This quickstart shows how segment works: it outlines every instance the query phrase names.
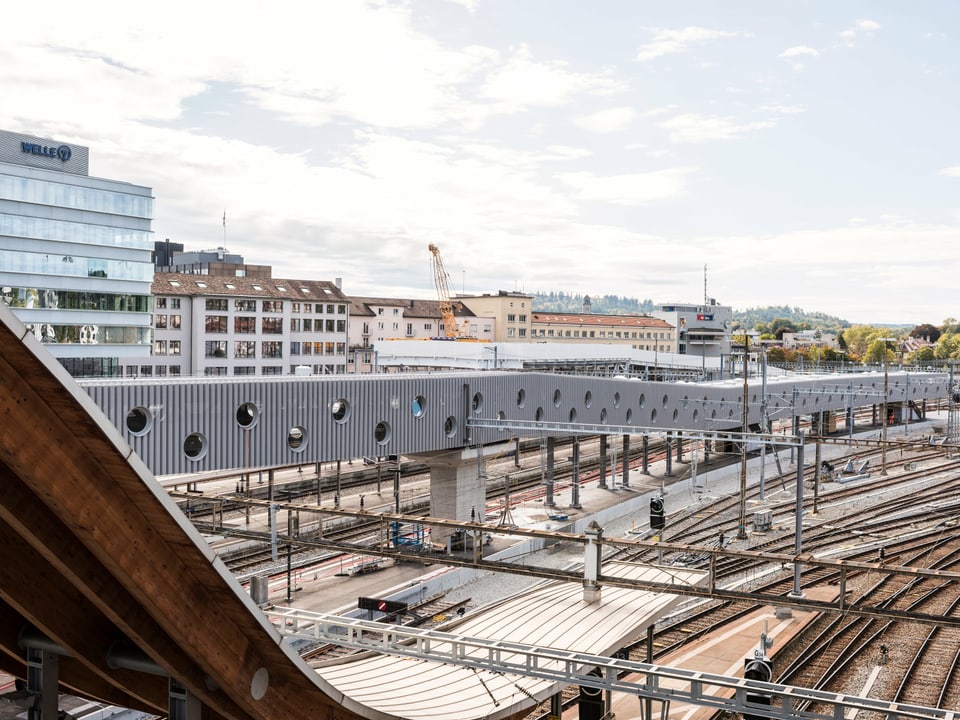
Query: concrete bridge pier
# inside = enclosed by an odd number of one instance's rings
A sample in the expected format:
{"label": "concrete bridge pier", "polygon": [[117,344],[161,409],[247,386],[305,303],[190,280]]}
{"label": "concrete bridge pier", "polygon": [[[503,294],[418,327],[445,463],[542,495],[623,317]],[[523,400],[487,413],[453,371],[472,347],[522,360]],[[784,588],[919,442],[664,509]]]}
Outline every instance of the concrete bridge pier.
{"label": "concrete bridge pier", "polygon": [[[417,456],[428,462],[430,476],[430,516],[445,519],[468,521],[474,520],[482,522],[485,518],[486,478],[481,476],[481,453],[493,455],[500,451],[499,447],[493,446],[486,448],[469,448]],[[430,529],[432,542],[446,544],[454,529],[434,527]]]}

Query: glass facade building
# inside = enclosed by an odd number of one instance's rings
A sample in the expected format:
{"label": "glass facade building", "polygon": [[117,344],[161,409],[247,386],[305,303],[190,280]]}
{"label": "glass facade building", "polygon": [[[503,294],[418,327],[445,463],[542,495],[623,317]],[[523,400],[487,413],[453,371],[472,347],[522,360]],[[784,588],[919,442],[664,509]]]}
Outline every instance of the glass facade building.
{"label": "glass facade building", "polygon": [[3,300],[62,364],[75,376],[121,376],[128,361],[151,356],[153,303],[151,295],[153,238],[152,234],[153,200],[151,188],[88,176],[88,148],[0,130],[0,290]]}

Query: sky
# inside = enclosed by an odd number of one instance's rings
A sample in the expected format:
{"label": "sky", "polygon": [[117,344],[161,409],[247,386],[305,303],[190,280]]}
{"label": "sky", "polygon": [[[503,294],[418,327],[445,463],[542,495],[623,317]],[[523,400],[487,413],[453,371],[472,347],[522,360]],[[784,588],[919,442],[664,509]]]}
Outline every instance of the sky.
{"label": "sky", "polygon": [[960,3],[929,0],[724,0],[452,0],[264,2],[200,0],[153,3],[39,0],[17,6],[0,47],[0,128],[90,147],[90,174],[151,187],[155,198],[153,234],[194,250],[224,247],[251,263],[273,265],[275,278],[340,279],[347,295],[436,298],[429,243],[438,245],[453,293],[559,291],[700,304],[707,295],[736,310],[777,304],[836,315],[854,323],[934,323],[960,315],[955,291],[960,275]]}

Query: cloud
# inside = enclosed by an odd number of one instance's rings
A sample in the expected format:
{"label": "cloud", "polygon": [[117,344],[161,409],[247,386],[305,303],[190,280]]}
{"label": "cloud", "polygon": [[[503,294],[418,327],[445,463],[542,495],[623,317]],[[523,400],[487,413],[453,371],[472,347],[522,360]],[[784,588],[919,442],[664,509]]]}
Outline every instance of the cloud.
{"label": "cloud", "polygon": [[954,166],[941,169],[938,174],[941,175],[951,177],[960,177],[960,166]]}
{"label": "cloud", "polygon": [[800,56],[810,56],[815,57],[820,54],[818,50],[807,46],[795,46],[788,48],[779,54],[778,57],[783,58],[792,58]]}
{"label": "cloud", "polygon": [[732,117],[706,116],[695,114],[683,114],[661,123],[660,126],[670,131],[669,138],[672,143],[698,143],[711,140],[723,140],[735,138],[750,132],[776,126],[773,121],[758,121],[738,124]]}
{"label": "cloud", "polygon": [[630,107],[616,107],[573,118],[574,124],[582,128],[593,132],[604,133],[622,131],[627,127],[638,117],[638,113]]}
{"label": "cloud", "polygon": [[764,111],[787,115],[800,114],[806,112],[806,107],[799,105],[764,105],[759,108]]}
{"label": "cloud", "polygon": [[598,201],[622,205],[637,206],[672,197],[683,192],[686,186],[687,177],[697,169],[690,167],[679,167],[653,172],[616,175],[612,176],[598,176],[588,172],[566,173],[556,176],[565,184],[575,189],[579,200]]}
{"label": "cloud", "polygon": [[536,61],[527,45],[519,45],[507,60],[501,63],[488,74],[478,92],[479,97],[491,101],[503,112],[514,112],[524,108],[556,106],[566,103],[578,94],[587,93],[605,95],[623,92],[628,88],[624,83],[602,73],[578,73],[569,71],[566,63],[559,61]]}
{"label": "cloud", "polygon": [[696,45],[702,45],[714,40],[732,37],[736,37],[738,33],[723,31],[691,26],[680,29],[655,29],[653,39],[648,43],[640,46],[637,52],[636,61],[645,62],[669,54],[684,52]]}
{"label": "cloud", "polygon": [[877,31],[881,30],[881,25],[873,20],[865,19],[860,19],[852,26],[840,32],[839,37],[843,39],[844,43],[847,47],[853,47],[855,39],[861,34],[868,36],[872,36]]}

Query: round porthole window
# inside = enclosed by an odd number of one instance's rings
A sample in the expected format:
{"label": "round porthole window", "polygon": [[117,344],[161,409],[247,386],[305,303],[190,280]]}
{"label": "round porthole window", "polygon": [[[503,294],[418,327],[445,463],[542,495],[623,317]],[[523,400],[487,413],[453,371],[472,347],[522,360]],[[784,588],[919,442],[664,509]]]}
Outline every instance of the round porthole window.
{"label": "round porthole window", "polygon": [[457,423],[456,418],[452,416],[448,416],[444,423],[444,432],[447,438],[453,438],[457,433]]}
{"label": "round porthole window", "polygon": [[138,405],[129,411],[126,418],[126,426],[129,432],[136,436],[141,436],[147,433],[152,428],[153,420],[153,414],[146,408]]}
{"label": "round porthole window", "polygon": [[555,389],[553,396],[553,403],[555,407],[559,407],[562,401],[562,394],[560,389]]}
{"label": "round porthole window", "polygon": [[184,453],[190,460],[197,461],[201,460],[206,455],[207,449],[207,441],[203,434],[194,432],[188,435],[183,444],[183,449]]}
{"label": "round porthole window", "polygon": [[378,444],[382,445],[388,443],[391,437],[391,426],[385,421],[380,421],[375,428],[375,439]]}
{"label": "round porthole window", "polygon": [[259,417],[259,412],[257,407],[253,403],[245,402],[238,407],[236,413],[236,421],[241,427],[249,429],[256,425]]}
{"label": "round porthole window", "polygon": [[301,426],[294,426],[289,429],[287,439],[287,444],[289,448],[295,452],[299,452],[305,449],[307,441],[305,429]]}
{"label": "round porthole window", "polygon": [[424,416],[426,408],[426,401],[424,397],[418,394],[411,403],[411,410],[413,417],[420,418]]}
{"label": "round porthole window", "polygon": [[590,408],[592,404],[592,391],[586,391],[584,398],[584,405],[586,408]]}
{"label": "round porthole window", "polygon": [[525,401],[526,395],[525,390],[521,388],[517,393],[517,404],[518,408],[523,408],[525,405]]}
{"label": "round porthole window", "polygon": [[483,405],[483,397],[482,393],[478,392],[473,395],[472,404],[472,410],[475,414],[479,414],[482,409]]}
{"label": "round porthole window", "polygon": [[331,414],[335,422],[341,424],[345,422],[349,416],[350,410],[349,404],[346,400],[341,398],[336,400],[331,406]]}

